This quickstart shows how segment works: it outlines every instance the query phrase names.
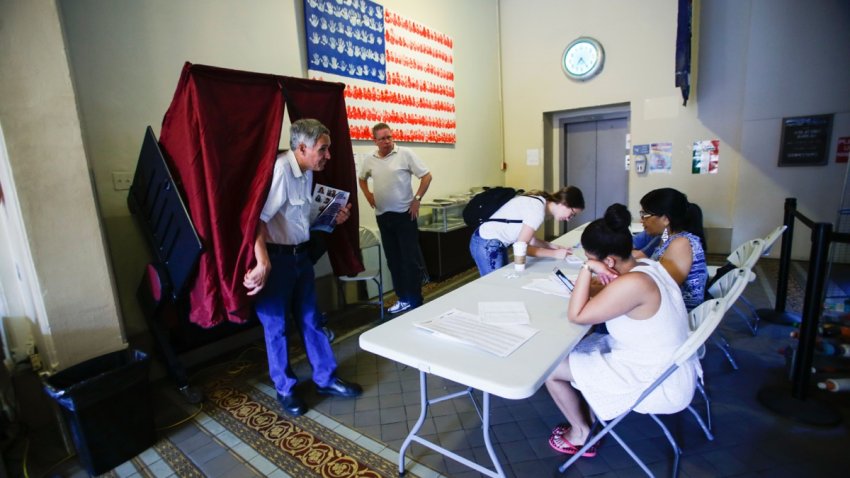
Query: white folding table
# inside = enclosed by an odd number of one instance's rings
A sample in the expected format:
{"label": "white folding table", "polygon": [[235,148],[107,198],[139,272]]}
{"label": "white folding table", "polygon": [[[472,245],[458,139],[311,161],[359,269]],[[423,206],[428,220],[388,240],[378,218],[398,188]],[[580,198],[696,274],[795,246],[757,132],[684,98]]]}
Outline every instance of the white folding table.
{"label": "white folding table", "polygon": [[[534,394],[553,370],[575,346],[587,331],[588,327],[570,323],[566,318],[568,298],[521,288],[536,278],[548,278],[555,267],[576,271],[579,266],[566,261],[528,257],[527,270],[515,274],[512,264],[476,280],[414,310],[363,333],[358,340],[362,349],[420,370],[421,415],[399,450],[399,473],[403,475],[406,448],[414,441],[457,461],[487,476],[504,477],[504,473],[492,446],[490,434],[490,394],[509,399],[524,399]],[[530,316],[530,326],[540,331],[508,356],[503,358],[468,345],[434,335],[415,327],[414,323],[433,319],[453,308],[476,315],[480,301],[522,301]],[[423,438],[417,434],[425,420],[429,405],[467,395],[478,409],[472,390],[480,390],[483,394],[481,414],[483,438],[494,467],[489,469]],[[463,391],[429,399],[426,383],[429,373],[468,387]],[[572,247],[579,243],[581,227],[560,237],[556,243]]]}

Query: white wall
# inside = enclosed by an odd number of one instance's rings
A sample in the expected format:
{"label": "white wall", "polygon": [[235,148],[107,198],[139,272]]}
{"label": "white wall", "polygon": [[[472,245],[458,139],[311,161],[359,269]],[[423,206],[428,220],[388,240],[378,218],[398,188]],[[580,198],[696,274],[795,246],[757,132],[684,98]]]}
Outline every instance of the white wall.
{"label": "white wall", "polygon": [[[828,167],[777,168],[781,117],[836,112],[832,138],[850,135],[850,72],[846,59],[850,53],[850,3],[839,0],[748,0],[718,0],[695,2],[694,86],[688,106],[682,106],[679,90],[674,86],[674,69],[677,1],[673,0],[645,0],[640,2],[568,0],[500,0],[507,183],[514,186],[543,187],[543,166],[525,166],[525,150],[559,147],[545,142],[543,119],[546,113],[628,102],[631,107],[631,143],[673,142],[673,174],[640,176],[629,173],[629,207],[636,212],[640,197],[651,189],[668,186],[678,188],[703,207],[706,227],[733,228],[732,246],[765,234],[782,221],[784,197],[797,196],[800,210],[819,221],[834,221],[846,166],[834,164],[835,146],[831,147]],[[592,80],[581,84],[567,79],[559,65],[563,50],[572,39],[584,35],[594,36],[605,46],[606,60],[603,72]],[[690,148],[693,140],[721,139],[720,170],[718,175],[691,175]],[[798,231],[794,251],[796,257],[808,257],[808,234]]]}
{"label": "white wall", "polygon": [[[145,127],[150,124],[158,135],[161,119],[168,106],[184,62],[300,77],[306,76],[302,0],[260,0],[242,1],[220,0],[77,0],[60,2],[85,137],[108,237],[129,335],[145,328],[133,295],[147,259],[147,249],[126,208],[126,191],[115,191],[112,186],[112,171],[134,171]],[[499,167],[502,156],[499,83],[497,2],[490,0],[434,0],[426,2],[391,0],[378,3],[454,38],[457,133],[456,145],[410,144],[432,169],[434,179],[428,196],[432,197],[465,191],[473,184],[501,184],[504,179]],[[374,215],[369,208],[361,209],[361,223],[374,226]],[[354,142],[354,152],[367,153],[375,147],[371,142]],[[361,193],[360,204],[367,204]]]}
{"label": "white wall", "polygon": [[[42,360],[48,368],[64,368],[84,360],[125,346],[95,199],[83,145],[73,89],[56,4],[51,1],[25,2],[2,0],[0,4],[0,90],[0,119],[7,154],[0,155],[0,178],[6,198],[7,235],[14,243],[0,252],[14,257],[4,259],[0,264],[14,263],[20,283],[15,285],[16,294],[25,294],[20,307],[31,324]],[[14,346],[29,339],[25,336],[10,338]],[[17,324],[15,330],[28,329]]]}

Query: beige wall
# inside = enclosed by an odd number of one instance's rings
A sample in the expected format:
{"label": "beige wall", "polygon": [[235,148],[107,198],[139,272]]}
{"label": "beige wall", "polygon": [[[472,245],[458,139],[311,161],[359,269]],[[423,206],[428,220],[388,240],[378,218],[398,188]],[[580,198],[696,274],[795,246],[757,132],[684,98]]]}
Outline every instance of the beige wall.
{"label": "beige wall", "polygon": [[[631,143],[673,142],[673,174],[640,176],[629,173],[629,207],[635,212],[641,195],[654,188],[668,186],[684,191],[704,209],[706,227],[733,229],[732,246],[765,234],[782,222],[784,197],[796,196],[801,210],[817,221],[835,221],[846,166],[834,164],[835,144],[831,149],[828,167],[777,168],[781,117],[836,112],[832,138],[850,135],[850,70],[845,59],[850,55],[850,3],[831,0],[808,2],[799,0],[695,1],[694,86],[688,106],[682,106],[680,92],[674,85],[674,69],[677,1],[669,0],[620,1],[616,0],[501,0],[502,63],[507,185],[543,187],[543,166],[525,166],[525,150],[549,148],[548,157],[558,158],[557,145],[546,143],[543,120],[546,113],[628,102],[631,108]],[[583,34],[595,37],[604,45],[606,56],[604,71],[591,81],[580,83],[569,80],[560,69],[560,58],[568,42]],[[720,173],[715,176],[690,174],[690,144],[700,139],[721,139]],[[809,234],[797,233],[794,252],[797,257],[808,257]]]}
{"label": "beige wall", "polygon": [[4,214],[11,244],[0,252],[13,256],[0,261],[3,265],[14,264],[20,283],[6,289],[20,291],[23,316],[15,320],[28,321],[30,326],[13,325],[16,334],[9,338],[15,348],[28,340],[27,328],[32,330],[43,362],[50,368],[64,368],[84,360],[125,346],[97,211],[97,207],[89,173],[57,9],[53,1],[25,2],[2,0],[0,4],[0,65],[0,116],[7,154],[1,154],[3,186],[6,202]]}
{"label": "beige wall", "polygon": [[[262,0],[242,1],[220,0],[76,0],[60,2],[82,119],[84,136],[95,178],[129,335],[145,329],[134,295],[144,265],[148,260],[146,247],[126,208],[126,192],[112,189],[112,171],[134,171],[145,127],[150,124],[158,135],[161,119],[172,97],[183,62],[302,77],[306,74],[302,0]],[[502,184],[503,175],[499,168],[502,156],[499,89],[497,1],[488,0],[408,2],[399,0],[379,2],[385,6],[454,38],[457,133],[456,145],[404,144],[415,149],[432,170],[434,178],[429,194],[430,198],[468,190],[471,185]],[[354,142],[354,152],[367,153],[375,146],[370,142]],[[368,209],[362,212],[361,223],[375,225],[374,214]]]}

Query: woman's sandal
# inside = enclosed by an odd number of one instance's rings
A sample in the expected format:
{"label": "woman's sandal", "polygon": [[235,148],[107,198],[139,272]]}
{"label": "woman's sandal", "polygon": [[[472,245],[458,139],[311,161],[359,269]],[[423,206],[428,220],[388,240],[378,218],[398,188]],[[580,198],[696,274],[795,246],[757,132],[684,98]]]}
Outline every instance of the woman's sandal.
{"label": "woman's sandal", "polygon": [[[582,447],[574,445],[567,440],[562,434],[553,433],[549,439],[549,444],[552,449],[561,453],[573,455],[579,452]],[[597,445],[595,444],[583,453],[583,457],[591,458],[596,456],[597,450]]]}

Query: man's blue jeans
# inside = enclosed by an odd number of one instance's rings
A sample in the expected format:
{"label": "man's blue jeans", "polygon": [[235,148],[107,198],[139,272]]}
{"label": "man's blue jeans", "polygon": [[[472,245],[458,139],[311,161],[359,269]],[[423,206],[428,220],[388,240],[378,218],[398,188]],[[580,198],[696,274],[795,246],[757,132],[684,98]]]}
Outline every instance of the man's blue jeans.
{"label": "man's blue jeans", "polygon": [[288,396],[298,381],[289,364],[287,332],[291,326],[296,325],[300,331],[307,355],[313,370],[313,381],[319,386],[327,386],[333,379],[337,364],[328,339],[321,327],[321,314],[318,310],[313,266],[308,254],[304,252],[296,254],[279,252],[275,253],[270,252],[271,270],[266,283],[255,304],[256,311],[263,326],[269,365],[269,374],[278,393]]}
{"label": "man's blue jeans", "polygon": [[502,267],[508,263],[508,256],[507,247],[500,241],[496,239],[482,239],[477,229],[471,237],[469,246],[471,255],[477,266],[481,276],[486,275],[495,270]]}

